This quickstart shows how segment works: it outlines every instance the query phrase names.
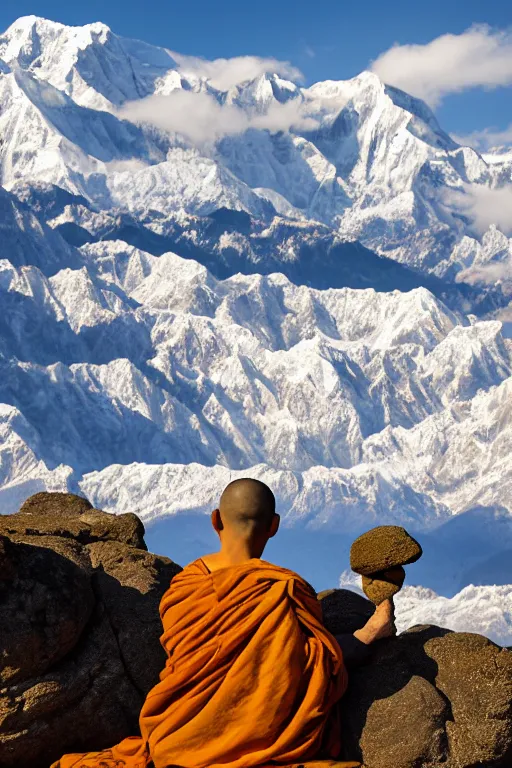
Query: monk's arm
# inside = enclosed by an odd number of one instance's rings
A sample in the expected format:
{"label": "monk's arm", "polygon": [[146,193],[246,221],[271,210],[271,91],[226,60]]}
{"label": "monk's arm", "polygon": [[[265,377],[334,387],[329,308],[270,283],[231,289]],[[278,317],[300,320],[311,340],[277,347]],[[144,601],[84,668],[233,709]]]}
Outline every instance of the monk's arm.
{"label": "monk's arm", "polygon": [[370,651],[370,645],[377,640],[392,636],[397,633],[394,624],[394,611],[392,601],[386,600],[377,607],[374,613],[363,627],[352,634],[343,634],[335,636],[342,650],[346,667],[356,666],[362,663],[368,658]]}

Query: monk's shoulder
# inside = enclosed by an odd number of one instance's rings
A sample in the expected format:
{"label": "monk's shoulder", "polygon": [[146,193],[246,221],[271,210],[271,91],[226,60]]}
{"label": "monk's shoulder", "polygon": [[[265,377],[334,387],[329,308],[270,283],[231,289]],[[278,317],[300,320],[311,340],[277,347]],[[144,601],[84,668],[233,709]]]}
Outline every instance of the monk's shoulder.
{"label": "monk's shoulder", "polygon": [[260,561],[264,567],[270,568],[281,574],[281,576],[290,580],[293,580],[302,586],[307,591],[316,597],[317,595],[316,591],[311,584],[307,581],[298,573],[292,570],[267,561]]}

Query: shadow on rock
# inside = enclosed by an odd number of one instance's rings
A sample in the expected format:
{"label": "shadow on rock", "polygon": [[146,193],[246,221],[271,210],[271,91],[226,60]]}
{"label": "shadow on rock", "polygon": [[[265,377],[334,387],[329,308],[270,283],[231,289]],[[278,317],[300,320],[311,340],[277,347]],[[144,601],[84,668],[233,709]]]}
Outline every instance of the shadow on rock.
{"label": "shadow on rock", "polygon": [[143,539],[144,527],[135,515],[113,516],[92,508],[88,501],[64,494],[38,494],[15,515],[0,517],[0,659],[0,765],[4,768],[27,766],[45,768],[65,752],[106,748],[137,731],[139,711],[149,689],[157,682],[165,657],[159,642],[161,626],[158,610],[160,599],[180,567],[168,559],[147,553]]}
{"label": "shadow on rock", "polygon": [[[394,638],[376,643],[368,663],[351,671],[348,691],[340,703],[343,739],[342,760],[361,759],[367,768],[472,768],[479,765],[488,768],[509,768],[512,763],[512,655],[486,638],[475,634],[457,633],[434,626],[418,626]],[[373,605],[360,596],[344,590],[331,590],[320,594],[325,624],[331,632],[354,631],[362,626],[374,609]],[[344,629],[339,617],[344,612],[349,629]]]}

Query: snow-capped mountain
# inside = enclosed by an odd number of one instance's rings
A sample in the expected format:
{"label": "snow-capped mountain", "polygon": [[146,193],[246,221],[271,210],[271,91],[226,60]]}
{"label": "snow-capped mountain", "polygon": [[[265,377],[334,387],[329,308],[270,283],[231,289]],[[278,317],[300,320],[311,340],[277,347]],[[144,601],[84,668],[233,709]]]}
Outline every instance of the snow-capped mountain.
{"label": "snow-capped mountain", "polygon": [[248,471],[267,480],[276,491],[285,522],[354,533],[377,522],[401,522],[424,532],[479,504],[509,508],[511,493],[512,342],[503,337],[497,321],[477,321],[453,313],[423,287],[407,293],[344,289],[318,290],[295,285],[283,276],[235,276],[219,282],[203,266],[170,253],[156,258],[120,243],[108,242],[82,246],[80,256],[86,264],[79,269],[64,269],[47,278],[37,267],[16,268],[4,259],[0,276],[3,303],[8,309],[2,321],[1,400],[9,405],[8,417],[24,460],[11,468],[2,492],[17,500],[14,488],[40,477],[39,459],[56,472],[55,482],[83,490],[98,506],[116,511],[130,508],[147,520],[179,512],[207,511],[215,503],[219,487]]}
{"label": "snow-capped mountain", "polygon": [[[79,491],[104,510],[137,512],[155,530],[181,518],[197,530],[228,480],[249,474],[266,480],[275,490],[283,520],[283,537],[304,535],[311,552],[329,537],[340,544],[337,580],[349,541],[360,531],[381,523],[403,524],[425,539],[426,549],[447,551],[444,570],[426,554],[419,584],[450,597],[461,610],[470,602],[452,596],[480,578],[481,589],[507,583],[506,553],[512,549],[512,346],[500,320],[512,295],[509,269],[512,247],[505,220],[487,221],[479,207],[482,196],[507,194],[512,172],[510,155],[503,151],[482,155],[451,140],[425,104],[365,73],[349,81],[320,83],[305,89],[272,73],[222,89],[179,62],[169,51],[115,36],[103,23],[72,28],[32,16],[18,20],[0,38],[0,509],[12,513],[28,495],[45,488]],[[307,575],[312,583],[322,567],[318,551]],[[454,541],[464,541],[465,559],[457,555]],[[500,536],[481,536],[489,526]]]}
{"label": "snow-capped mountain", "polygon": [[[281,260],[299,257],[303,222],[322,224],[337,239],[360,242],[372,250],[420,270],[448,278],[489,263],[509,267],[512,252],[509,238],[478,215],[479,196],[510,183],[512,170],[509,154],[481,155],[469,147],[458,146],[440,127],[430,109],[422,102],[384,84],[369,71],[350,81],[328,81],[303,89],[270,73],[222,92],[205,79],[180,69],[169,51],[115,36],[103,23],[74,28],[30,16],[14,23],[0,38],[0,59],[4,61],[0,78],[1,182],[11,190],[21,182],[45,182],[84,196],[97,207],[127,212],[159,234],[171,234],[180,219],[226,209],[245,211],[259,223],[260,232],[279,226],[283,218],[290,221],[292,241],[282,249]],[[217,104],[215,136],[195,134],[173,117],[173,104],[194,115]],[[237,232],[237,237],[209,244],[221,251],[229,247],[251,253],[251,239],[247,232]],[[188,221],[189,236],[193,236],[194,224]],[[482,225],[490,231],[482,239]],[[186,102],[172,100],[186,95]]]}

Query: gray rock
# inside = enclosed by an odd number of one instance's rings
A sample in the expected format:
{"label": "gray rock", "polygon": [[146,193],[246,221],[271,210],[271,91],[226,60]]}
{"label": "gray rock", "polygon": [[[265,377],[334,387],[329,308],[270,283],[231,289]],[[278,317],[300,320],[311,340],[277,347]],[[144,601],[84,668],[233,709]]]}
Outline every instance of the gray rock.
{"label": "gray rock", "polygon": [[22,515],[27,514],[34,514],[39,518],[43,515],[49,514],[53,517],[63,515],[67,517],[74,515],[79,515],[93,508],[91,503],[85,498],[70,493],[50,492],[39,492],[26,500],[21,507],[18,514]]}
{"label": "gray rock", "polygon": [[[475,768],[480,765],[489,768],[509,768],[512,764],[512,654],[479,635],[453,632],[433,626],[411,628],[397,637],[375,643],[368,663],[351,671],[348,690],[340,704],[343,733],[342,759],[361,759],[366,768]],[[339,631],[339,625],[327,622],[330,631]]]}
{"label": "gray rock", "polygon": [[[94,508],[86,499],[72,494],[42,492],[28,499],[17,514],[0,516],[0,534],[12,537],[29,536],[34,535],[39,537],[51,535],[63,538],[71,538],[81,544],[88,544],[97,541],[119,541],[141,549],[146,549],[144,538],[144,526],[135,514],[110,515]],[[42,513],[36,512],[39,505]]]}
{"label": "gray rock", "polygon": [[361,735],[360,748],[367,766],[374,766],[380,768],[408,768],[412,766],[430,766],[444,761],[446,754],[445,741],[446,743],[445,723],[450,714],[449,705],[434,687],[422,677],[413,675],[406,685],[390,697],[374,699],[368,710],[365,725]]}
{"label": "gray rock", "polygon": [[387,599],[392,599],[402,588],[405,578],[405,569],[401,566],[396,566],[385,571],[378,572],[369,576],[362,576],[362,588],[367,597],[374,603],[378,605]]}
{"label": "gray rock", "polygon": [[446,725],[450,755],[455,756],[457,768],[471,768],[476,765],[495,766],[512,766],[512,654],[509,650],[498,647],[486,638],[475,634],[450,633],[443,637],[430,639],[425,645],[425,652],[437,665],[436,687],[451,704],[451,716]]}
{"label": "gray rock", "polygon": [[0,685],[14,684],[40,675],[65,656],[77,643],[92,612],[95,602],[89,575],[68,559],[50,549],[19,543],[10,543],[10,560],[14,568],[14,575],[8,582],[0,580],[0,624],[2,628],[0,644],[2,664],[0,670]]}
{"label": "gray rock", "polygon": [[352,591],[344,589],[332,589],[318,593],[318,598],[321,604],[324,623],[332,634],[352,633],[364,626],[375,610],[375,606],[365,598]]}

